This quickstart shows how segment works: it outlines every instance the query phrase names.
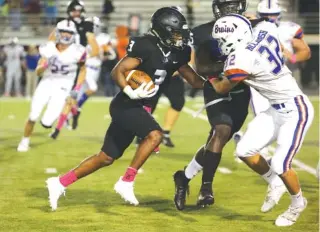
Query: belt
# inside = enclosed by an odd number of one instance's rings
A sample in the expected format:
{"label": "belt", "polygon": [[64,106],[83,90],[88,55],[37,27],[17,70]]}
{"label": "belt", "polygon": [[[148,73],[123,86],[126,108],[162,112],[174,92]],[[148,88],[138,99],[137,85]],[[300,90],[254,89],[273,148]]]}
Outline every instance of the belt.
{"label": "belt", "polygon": [[272,104],[271,106],[275,109],[277,110],[285,108],[285,104],[283,103],[279,103],[281,104]]}
{"label": "belt", "polygon": [[86,65],[86,67],[96,71],[99,71],[100,67],[98,67],[90,65]]}

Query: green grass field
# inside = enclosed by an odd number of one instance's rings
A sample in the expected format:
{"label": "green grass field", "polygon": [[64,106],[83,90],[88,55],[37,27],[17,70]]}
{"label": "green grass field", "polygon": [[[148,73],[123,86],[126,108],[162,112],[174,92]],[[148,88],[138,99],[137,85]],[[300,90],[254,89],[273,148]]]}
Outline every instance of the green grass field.
{"label": "green grass field", "polygon": [[[5,101],[1,100],[0,106],[0,232],[15,231],[27,232],[32,231],[65,231],[105,231],[144,232],[162,231],[237,232],[258,232],[285,231],[296,232],[300,231],[311,232],[319,231],[318,181],[315,176],[300,169],[298,171],[304,194],[308,201],[308,207],[294,226],[287,228],[274,227],[274,221],[279,214],[286,210],[290,202],[289,195],[285,195],[274,210],[266,214],[260,213],[260,208],[265,196],[266,183],[243,164],[237,164],[233,158],[234,143],[230,143],[225,149],[221,165],[231,170],[231,174],[217,173],[215,180],[215,205],[199,210],[195,205],[201,181],[201,174],[192,181],[190,187],[191,192],[187,202],[188,206],[184,212],[176,211],[173,201],[174,187],[172,177],[173,173],[187,164],[197,149],[206,139],[210,127],[207,122],[183,112],[172,135],[177,148],[169,149],[162,146],[160,154],[152,156],[144,166],[144,172],[136,177],[135,192],[140,204],[136,207],[127,204],[113,191],[113,185],[124,172],[134,153],[135,147],[131,146],[122,158],[112,166],[101,170],[76,183],[67,190],[66,197],[61,197],[57,212],[51,212],[48,203],[48,196],[45,181],[48,177],[64,173],[75,166],[86,157],[99,151],[107,127],[110,122],[108,102],[88,102],[83,111],[79,129],[75,131],[64,130],[57,141],[53,141],[48,138],[48,131],[37,124],[29,153],[16,153],[16,148],[22,136],[24,124],[28,116],[29,102],[23,100]],[[312,126],[307,135],[304,145],[296,158],[315,169],[318,163],[319,125],[319,101],[314,101],[316,115]],[[161,105],[155,115],[162,124],[166,105]],[[191,101],[186,104],[189,109],[196,110],[200,107],[198,102]],[[56,168],[59,174],[46,174],[46,168]]]}

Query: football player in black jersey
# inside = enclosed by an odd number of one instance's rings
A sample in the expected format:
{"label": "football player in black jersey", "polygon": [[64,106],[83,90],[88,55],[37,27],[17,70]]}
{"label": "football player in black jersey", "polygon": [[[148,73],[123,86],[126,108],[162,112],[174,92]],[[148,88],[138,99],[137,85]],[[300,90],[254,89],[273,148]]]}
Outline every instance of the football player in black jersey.
{"label": "football player in black jersey", "polygon": [[[178,210],[183,210],[185,206],[186,196],[189,186],[189,182],[199,171],[203,170],[202,177],[202,183],[198,198],[197,205],[202,206],[210,205],[214,203],[214,198],[212,188],[212,182],[218,166],[220,162],[223,148],[235,132],[239,130],[246,119],[250,97],[249,87],[243,84],[237,86],[228,94],[224,95],[216,93],[210,82],[210,79],[218,76],[223,70],[223,58],[219,52],[218,43],[212,39],[212,30],[215,20],[212,21],[201,25],[192,30],[194,40],[193,42],[195,50],[195,64],[197,72],[203,76],[207,76],[209,80],[204,85],[204,98],[206,106],[207,115],[211,128],[206,144],[199,149],[192,160],[184,170],[177,171],[174,175],[174,181],[176,187],[174,201]],[[213,0],[212,9],[216,20],[225,14],[234,13],[242,14],[246,8],[246,0]],[[232,99],[228,98],[230,93]],[[222,99],[226,99],[221,101],[216,99]]]}
{"label": "football player in black jersey", "polygon": [[[114,187],[115,191],[121,195],[128,202],[135,205],[140,204],[135,196],[133,188],[134,180],[138,170],[148,158],[155,147],[159,145],[162,139],[162,129],[152,116],[142,107],[148,104],[149,98],[155,95],[160,85],[166,82],[172,75],[177,70],[193,87],[202,88],[204,81],[188,64],[190,59],[191,49],[188,45],[190,38],[190,32],[184,16],[174,8],[169,7],[165,7],[156,11],[153,15],[151,21],[151,27],[149,33],[143,36],[131,38],[127,50],[127,54],[115,67],[112,72],[112,76],[122,90],[115,96],[110,105],[110,113],[112,120],[106,133],[101,151],[83,161],[79,166],[60,177],[52,177],[47,180],[50,204],[54,211],[57,207],[57,202],[67,186],[105,166],[109,166],[116,160],[121,157],[126,149],[136,136],[144,138],[140,144],[130,165],[123,176],[118,181]],[[151,77],[156,88],[149,90],[150,85],[153,82],[143,84],[134,90],[127,84],[125,73],[131,70],[140,70],[145,72]]]}

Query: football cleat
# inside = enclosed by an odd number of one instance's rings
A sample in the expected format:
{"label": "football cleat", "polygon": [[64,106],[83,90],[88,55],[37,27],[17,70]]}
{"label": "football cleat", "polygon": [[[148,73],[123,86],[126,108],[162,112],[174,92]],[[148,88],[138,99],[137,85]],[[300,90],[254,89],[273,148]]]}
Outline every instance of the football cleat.
{"label": "football cleat", "polygon": [[60,132],[58,129],[54,129],[56,130],[49,135],[52,139],[57,139],[58,136]]}
{"label": "football cleat", "polygon": [[275,222],[275,225],[281,227],[290,226],[294,224],[297,220],[302,212],[304,211],[307,206],[307,202],[306,198],[303,198],[304,204],[303,206],[299,206],[297,207],[290,205],[288,209],[283,214],[279,215]]}
{"label": "football cleat", "polygon": [[179,210],[183,210],[185,207],[187,193],[189,196],[189,189],[188,180],[185,176],[184,171],[180,170],[176,172],[173,177],[174,178],[175,188],[174,202],[176,207]]}
{"label": "football cleat", "polygon": [[130,203],[131,204],[135,205],[135,206],[139,204],[139,203],[135,196],[134,191],[134,182],[126,182],[122,180],[122,176],[121,176],[116,184],[114,185],[114,189],[125,201]]}
{"label": "football cleat", "polygon": [[162,142],[164,145],[170,148],[176,147],[175,146],[172,141],[170,137],[166,137],[166,135],[164,135]]}
{"label": "football cleat", "polygon": [[202,185],[199,193],[197,202],[197,206],[204,207],[209,205],[213,205],[214,203],[214,199],[211,183],[207,185],[205,184]]}
{"label": "football cleat", "polygon": [[277,203],[278,205],[278,203],[280,199],[287,190],[284,184],[283,185],[275,186],[268,185],[267,194],[265,198],[264,202],[261,208],[261,211],[264,212],[264,213],[269,211],[274,208]]}
{"label": "football cleat", "polygon": [[17,151],[20,152],[27,152],[29,149],[29,140],[26,140],[22,139],[17,148]]}
{"label": "football cleat", "polygon": [[51,177],[46,180],[47,187],[49,194],[49,201],[52,211],[54,211],[56,210],[58,205],[58,201],[61,195],[64,194],[65,196],[65,188],[60,182],[59,177]]}
{"label": "football cleat", "polygon": [[73,115],[72,128],[72,130],[76,130],[78,126],[78,120],[81,112],[79,110],[78,113],[75,115]]}

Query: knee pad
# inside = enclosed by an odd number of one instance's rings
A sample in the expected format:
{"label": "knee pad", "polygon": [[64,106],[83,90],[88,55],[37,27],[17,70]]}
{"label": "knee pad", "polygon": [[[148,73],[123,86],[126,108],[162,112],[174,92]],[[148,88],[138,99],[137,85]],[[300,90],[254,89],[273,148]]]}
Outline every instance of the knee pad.
{"label": "knee pad", "polygon": [[179,112],[181,111],[185,103],[185,99],[184,96],[179,96],[177,97],[172,97],[174,98],[170,99],[171,107],[175,110]]}
{"label": "knee pad", "polygon": [[96,82],[92,81],[93,82],[88,82],[88,86],[89,90],[94,91],[92,92],[96,92],[98,88],[98,86]]}
{"label": "knee pad", "polygon": [[284,163],[283,159],[280,158],[276,156],[273,156],[271,160],[271,162],[270,166],[273,172],[274,172],[278,175],[284,174],[283,173],[288,170],[284,170]]}
{"label": "knee pad", "polygon": [[52,128],[52,125],[47,125],[42,122],[43,121],[40,121],[41,125],[46,129],[48,129]]}
{"label": "knee pad", "polygon": [[244,157],[252,156],[251,155],[249,149],[249,148],[244,142],[240,142],[242,141],[240,140],[237,145],[236,148],[236,154],[239,158]]}

